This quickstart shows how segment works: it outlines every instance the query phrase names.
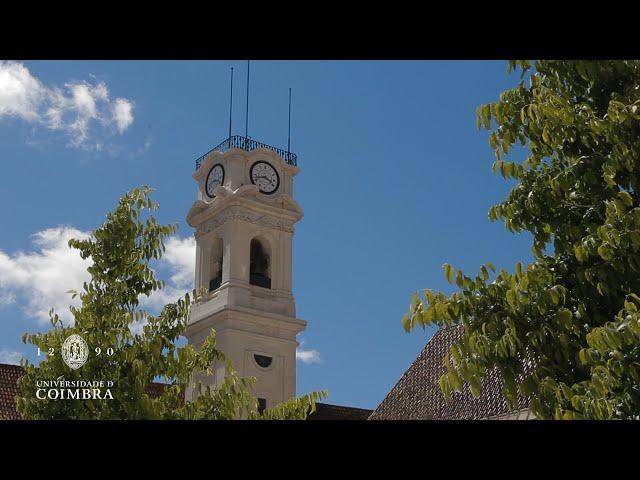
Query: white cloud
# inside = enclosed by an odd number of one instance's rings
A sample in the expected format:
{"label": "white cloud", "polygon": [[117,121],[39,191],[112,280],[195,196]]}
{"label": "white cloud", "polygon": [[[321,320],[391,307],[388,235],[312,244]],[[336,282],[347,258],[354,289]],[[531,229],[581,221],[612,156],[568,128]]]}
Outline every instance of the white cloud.
{"label": "white cloud", "polygon": [[[80,306],[77,298],[72,300],[68,290],[81,290],[83,282],[91,280],[89,274],[86,270],[91,264],[90,259],[81,259],[78,250],[69,248],[68,243],[69,238],[87,238],[89,233],[66,225],[41,231],[32,236],[35,249],[28,252],[20,252],[10,255],[0,250],[0,305],[14,303],[20,304],[28,317],[36,319],[42,324],[46,324],[49,320],[48,312],[52,306],[66,325],[72,323],[73,319],[69,310],[70,305]],[[167,303],[173,302],[193,287],[195,256],[195,241],[193,237],[185,238],[172,236],[167,239],[165,253],[158,266],[160,270],[167,272],[168,279],[164,290],[154,292],[150,297],[141,297],[141,304],[150,309],[157,311]]]}
{"label": "white cloud", "polygon": [[123,98],[117,98],[113,106],[113,118],[116,124],[119,133],[123,133],[133,122],[133,102]]}
{"label": "white cloud", "polygon": [[298,348],[296,351],[296,358],[306,364],[316,363],[320,363],[321,359],[320,354],[317,350],[305,350]]}
{"label": "white cloud", "polygon": [[314,349],[304,349],[303,346],[305,342],[301,339],[299,347],[296,350],[296,359],[301,361],[306,364],[321,363],[321,359],[320,352]]}
{"label": "white cloud", "polygon": [[0,117],[7,115],[11,115],[20,117],[28,121],[35,121],[38,117],[38,107],[41,102],[44,95],[44,88],[38,80],[32,76],[26,67],[19,63],[7,62],[0,62]]}
{"label": "white cloud", "polygon": [[195,273],[195,257],[196,251],[195,238],[191,237],[182,238],[178,236],[170,236],[165,242],[165,251],[157,266],[160,273],[156,271],[156,276],[165,280],[165,287],[161,290],[156,290],[148,297],[140,297],[140,304],[144,307],[154,311],[159,312],[164,305],[175,302],[179,298],[193,289]]}
{"label": "white cloud", "polygon": [[69,138],[69,146],[90,150],[101,150],[103,143],[95,140],[92,136],[102,137],[115,128],[121,135],[133,122],[133,101],[123,98],[118,98],[111,102],[108,88],[104,82],[90,83],[85,81],[65,83],[64,89],[54,86],[48,87],[35,77],[30,72],[23,64],[11,61],[0,61],[0,117],[17,117],[31,124],[42,125],[50,130],[64,132]]}
{"label": "white cloud", "polygon": [[63,320],[70,320],[69,305],[73,304],[78,305],[77,299],[73,301],[67,291],[71,289],[81,289],[83,281],[90,279],[86,269],[91,262],[81,259],[77,250],[69,248],[67,241],[72,238],[86,238],[88,234],[71,227],[57,227],[38,232],[32,236],[35,250],[28,252],[19,252],[10,256],[0,250],[0,294],[14,299],[19,298],[27,316],[38,319],[42,323],[46,323],[49,319],[48,311],[53,307]]}
{"label": "white cloud", "polygon": [[183,238],[172,236],[165,242],[166,250],[161,260],[167,262],[173,273],[170,280],[177,286],[183,287],[190,290],[193,286],[195,271],[196,241],[194,237]]}
{"label": "white cloud", "polygon": [[0,308],[4,306],[6,306],[15,303],[16,299],[15,294],[14,294],[10,292],[2,292],[4,293],[0,293]]}
{"label": "white cloud", "polygon": [[21,353],[14,351],[0,350],[0,363],[3,364],[19,365],[21,360],[23,356]]}

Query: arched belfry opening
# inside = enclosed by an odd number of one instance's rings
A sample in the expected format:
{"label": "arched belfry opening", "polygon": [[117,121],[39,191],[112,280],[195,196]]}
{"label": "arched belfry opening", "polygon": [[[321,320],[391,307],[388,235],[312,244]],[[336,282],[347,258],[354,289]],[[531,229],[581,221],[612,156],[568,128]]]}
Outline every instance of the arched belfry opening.
{"label": "arched belfry opening", "polygon": [[268,248],[268,243],[257,238],[251,239],[250,250],[250,284],[271,289],[271,272],[270,265],[271,263],[270,252]]}
{"label": "arched belfry opening", "polygon": [[209,271],[209,292],[213,291],[220,287],[222,280],[223,254],[223,244],[222,239],[216,238],[213,242],[211,249]]}

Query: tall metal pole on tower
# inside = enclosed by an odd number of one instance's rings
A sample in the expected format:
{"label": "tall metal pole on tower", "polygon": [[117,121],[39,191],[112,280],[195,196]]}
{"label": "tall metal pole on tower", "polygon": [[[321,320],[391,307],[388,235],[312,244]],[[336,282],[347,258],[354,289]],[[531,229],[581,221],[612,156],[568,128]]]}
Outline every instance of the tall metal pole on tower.
{"label": "tall metal pole on tower", "polygon": [[250,60],[247,60],[247,84],[246,89],[247,87],[246,94],[246,113],[245,134],[245,143],[247,143],[248,139],[248,126],[249,104],[249,82],[250,64]]}
{"label": "tall metal pole on tower", "polygon": [[229,149],[231,148],[231,144],[232,124],[232,113],[233,91],[233,67],[231,67],[231,74],[230,95],[230,101],[229,122],[229,136],[228,134]]}
{"label": "tall metal pole on tower", "polygon": [[288,117],[288,133],[287,154],[287,160],[289,159],[290,155],[291,125],[291,88],[289,88],[289,96]]}

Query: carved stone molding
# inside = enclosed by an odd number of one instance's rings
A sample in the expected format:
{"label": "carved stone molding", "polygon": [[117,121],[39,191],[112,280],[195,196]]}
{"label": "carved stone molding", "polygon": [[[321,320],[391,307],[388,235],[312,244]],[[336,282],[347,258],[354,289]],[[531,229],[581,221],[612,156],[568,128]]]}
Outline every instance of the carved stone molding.
{"label": "carved stone molding", "polygon": [[221,212],[213,218],[206,221],[197,228],[196,233],[196,237],[209,233],[226,222],[232,220],[239,220],[263,227],[279,230],[290,233],[294,232],[293,222],[288,220],[281,219],[268,215],[252,213],[238,207],[231,207]]}

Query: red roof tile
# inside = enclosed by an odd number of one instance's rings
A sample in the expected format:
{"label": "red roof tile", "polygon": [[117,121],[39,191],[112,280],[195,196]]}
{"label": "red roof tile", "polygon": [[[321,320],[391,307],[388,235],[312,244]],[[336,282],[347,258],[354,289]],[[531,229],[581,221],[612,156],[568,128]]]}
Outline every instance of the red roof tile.
{"label": "red roof tile", "polygon": [[[421,353],[369,418],[373,420],[384,420],[435,419],[439,420],[464,419],[482,419],[509,413],[502,389],[502,380],[496,369],[488,372],[481,385],[481,394],[477,397],[473,396],[468,385],[464,386],[462,392],[454,392],[447,402],[439,386],[439,379],[446,370],[443,360],[453,343],[462,338],[463,331],[461,326],[438,330],[427,344]],[[519,410],[528,408],[528,400],[520,398]]]}
{"label": "red roof tile", "polygon": [[17,382],[22,374],[22,366],[16,365],[0,364],[0,419],[6,419],[13,420],[20,419],[20,416],[17,411],[15,398],[19,393]]}

